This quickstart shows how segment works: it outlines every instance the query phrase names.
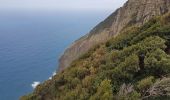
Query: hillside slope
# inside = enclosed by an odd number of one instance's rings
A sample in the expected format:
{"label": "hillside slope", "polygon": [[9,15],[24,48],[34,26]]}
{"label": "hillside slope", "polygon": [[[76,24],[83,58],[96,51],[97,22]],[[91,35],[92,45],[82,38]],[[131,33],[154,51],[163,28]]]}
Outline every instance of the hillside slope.
{"label": "hillside slope", "polygon": [[110,39],[106,42],[96,46],[91,49],[86,53],[78,59],[71,63],[70,67],[61,72],[56,75],[50,80],[48,80],[42,84],[37,87],[34,92],[28,95],[21,98],[21,100],[170,100],[170,75],[169,77],[170,70],[170,15],[169,13],[162,16],[155,17],[150,20],[139,28],[136,25],[129,27],[123,29],[119,35]]}
{"label": "hillside slope", "polygon": [[154,16],[156,16],[164,14],[170,10],[170,0],[128,0],[124,5],[124,6],[118,9],[105,20],[96,26],[90,33],[76,41],[67,49],[61,57],[59,61],[59,69],[60,71],[64,69],[69,66],[71,62],[78,58],[85,53],[94,46],[100,43],[103,43],[110,39],[111,37],[116,35],[124,28],[131,25],[141,26],[142,25]]}

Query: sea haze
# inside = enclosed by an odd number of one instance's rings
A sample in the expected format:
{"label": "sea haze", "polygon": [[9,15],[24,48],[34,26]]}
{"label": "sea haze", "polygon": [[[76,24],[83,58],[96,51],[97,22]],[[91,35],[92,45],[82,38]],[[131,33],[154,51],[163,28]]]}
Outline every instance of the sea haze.
{"label": "sea haze", "polygon": [[39,12],[7,11],[0,11],[0,100],[17,100],[19,97],[32,91],[35,86],[41,82],[48,79],[53,73],[57,68],[58,64],[57,60],[63,52],[66,47],[68,46],[75,40],[87,33],[94,26],[105,18],[111,12],[51,12]]}

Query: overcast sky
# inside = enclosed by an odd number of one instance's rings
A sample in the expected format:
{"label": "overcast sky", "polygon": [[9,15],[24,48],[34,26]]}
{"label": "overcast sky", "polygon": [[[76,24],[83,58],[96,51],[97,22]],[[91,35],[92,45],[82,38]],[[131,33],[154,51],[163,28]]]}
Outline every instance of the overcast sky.
{"label": "overcast sky", "polygon": [[10,9],[27,10],[113,10],[123,5],[127,0],[0,0],[0,8],[1,10]]}

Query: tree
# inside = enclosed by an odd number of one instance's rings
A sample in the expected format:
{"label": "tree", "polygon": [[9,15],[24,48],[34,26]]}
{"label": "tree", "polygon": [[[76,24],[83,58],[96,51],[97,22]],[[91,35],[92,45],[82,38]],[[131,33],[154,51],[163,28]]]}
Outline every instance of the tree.
{"label": "tree", "polygon": [[145,95],[147,90],[151,87],[152,84],[153,86],[154,82],[154,77],[152,76],[145,78],[139,81],[137,87],[141,92],[144,96]]}
{"label": "tree", "polygon": [[148,72],[148,73],[152,74],[151,73],[157,76],[159,76],[167,74],[170,72],[170,56],[166,54],[163,50],[159,49],[156,49],[154,52],[148,53],[145,59],[145,66]]}
{"label": "tree", "polygon": [[112,91],[111,81],[106,79],[105,80],[101,82],[100,86],[98,86],[96,94],[95,94],[89,99],[92,100],[113,100],[113,96]]}

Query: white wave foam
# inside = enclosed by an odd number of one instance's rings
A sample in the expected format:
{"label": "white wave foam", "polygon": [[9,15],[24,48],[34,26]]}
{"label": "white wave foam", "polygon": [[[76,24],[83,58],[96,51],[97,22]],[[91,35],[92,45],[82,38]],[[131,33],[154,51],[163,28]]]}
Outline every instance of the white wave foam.
{"label": "white wave foam", "polygon": [[41,83],[37,81],[36,81],[31,84],[31,85],[33,89],[34,89]]}
{"label": "white wave foam", "polygon": [[56,74],[56,72],[53,72],[52,76],[55,76]]}
{"label": "white wave foam", "polygon": [[53,77],[49,77],[50,81],[52,78]]}
{"label": "white wave foam", "polygon": [[53,72],[52,76],[48,78],[51,80],[54,75],[55,77],[56,73],[57,72]]}

